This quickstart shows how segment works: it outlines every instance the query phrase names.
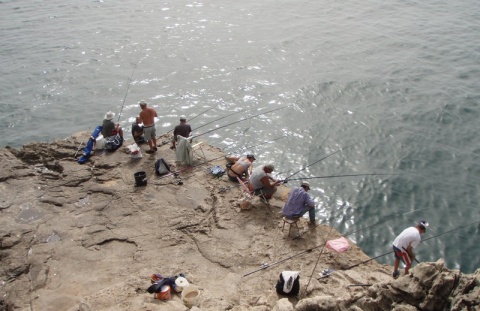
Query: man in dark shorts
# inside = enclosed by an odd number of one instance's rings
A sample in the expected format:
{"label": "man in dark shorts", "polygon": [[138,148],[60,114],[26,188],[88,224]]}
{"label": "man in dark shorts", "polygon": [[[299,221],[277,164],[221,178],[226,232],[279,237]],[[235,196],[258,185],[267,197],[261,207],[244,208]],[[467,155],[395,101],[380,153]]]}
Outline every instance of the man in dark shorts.
{"label": "man in dark shorts", "polygon": [[180,118],[180,124],[178,125],[174,128],[172,144],[171,149],[175,149],[176,148],[177,136],[179,135],[185,138],[189,137],[191,132],[192,132],[191,126],[187,123],[186,122],[186,116],[182,115]]}

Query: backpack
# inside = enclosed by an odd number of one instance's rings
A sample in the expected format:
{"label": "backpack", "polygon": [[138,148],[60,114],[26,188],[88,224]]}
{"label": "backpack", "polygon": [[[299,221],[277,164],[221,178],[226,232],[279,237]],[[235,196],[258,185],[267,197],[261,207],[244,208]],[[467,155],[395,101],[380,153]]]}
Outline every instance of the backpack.
{"label": "backpack", "polygon": [[299,281],[300,277],[298,271],[283,271],[280,275],[279,279],[275,287],[276,287],[276,292],[281,295],[291,296],[295,296],[298,295],[300,289],[300,285]]}
{"label": "backpack", "polygon": [[217,165],[210,168],[210,173],[216,177],[216,178],[220,178],[221,177],[225,174],[225,170],[224,170],[219,166]]}
{"label": "backpack", "polygon": [[112,152],[116,150],[123,144],[123,139],[119,136],[121,135],[116,135],[112,136],[105,138],[105,144],[104,146],[105,150]]}
{"label": "backpack", "polygon": [[171,172],[169,166],[162,157],[161,159],[158,159],[155,163],[155,171],[157,175],[163,175]]}

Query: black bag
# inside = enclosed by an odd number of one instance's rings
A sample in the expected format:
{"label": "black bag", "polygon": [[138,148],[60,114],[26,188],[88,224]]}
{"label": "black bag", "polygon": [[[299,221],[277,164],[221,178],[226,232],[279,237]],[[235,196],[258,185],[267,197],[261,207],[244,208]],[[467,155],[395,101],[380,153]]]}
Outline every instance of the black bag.
{"label": "black bag", "polygon": [[171,172],[169,166],[165,161],[163,158],[161,158],[155,162],[155,171],[157,175],[163,175]]}
{"label": "black bag", "polygon": [[280,275],[279,279],[275,287],[276,287],[276,292],[281,295],[291,296],[295,296],[298,295],[300,289],[300,285],[299,281],[300,277],[298,271],[283,271]]}
{"label": "black bag", "polygon": [[105,138],[105,144],[104,146],[105,150],[112,152],[116,150],[123,144],[123,139],[119,136],[121,135],[116,135],[112,136]]}

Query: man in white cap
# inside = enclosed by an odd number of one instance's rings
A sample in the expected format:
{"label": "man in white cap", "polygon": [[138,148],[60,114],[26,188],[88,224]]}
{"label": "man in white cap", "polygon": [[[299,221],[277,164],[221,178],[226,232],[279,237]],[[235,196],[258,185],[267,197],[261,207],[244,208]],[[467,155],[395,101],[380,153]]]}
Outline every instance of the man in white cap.
{"label": "man in white cap", "polygon": [[295,187],[289,192],[287,200],[283,208],[283,215],[288,219],[293,219],[298,218],[302,216],[308,212],[310,221],[309,222],[310,225],[315,225],[315,203],[308,193],[307,193],[310,189],[310,184],[306,181],[302,181],[300,187]]}
{"label": "man in white cap", "polygon": [[184,115],[180,116],[180,124],[174,128],[173,137],[171,150],[176,148],[177,136],[179,135],[185,138],[189,137],[191,132],[192,132],[191,126],[187,123],[186,122],[186,116]]}
{"label": "man in white cap", "polygon": [[123,141],[123,131],[119,124],[118,123],[116,124],[112,121],[115,116],[115,112],[110,111],[105,114],[105,116],[102,125],[102,129],[101,133],[103,136],[105,138],[117,135],[118,134],[121,138]]}
{"label": "man in white cap", "polygon": [[154,108],[147,107],[147,103],[142,99],[139,103],[140,108],[142,110],[139,115],[139,119],[140,123],[143,123],[144,137],[147,142],[148,142],[150,149],[145,152],[149,153],[153,153],[157,151],[156,140],[156,134],[155,123],[154,119],[158,116]]}
{"label": "man in white cap", "polygon": [[403,230],[401,234],[397,236],[393,243],[393,247],[395,259],[393,276],[395,279],[399,277],[399,273],[398,268],[401,260],[405,265],[405,275],[408,275],[410,266],[412,265],[412,260],[415,260],[415,255],[413,252],[413,248],[417,247],[421,241],[421,234],[426,233],[426,228],[429,224],[424,220],[420,220],[415,227],[410,227],[404,230]]}
{"label": "man in white cap", "polygon": [[274,179],[270,175],[274,170],[274,164],[268,164],[256,168],[250,176],[248,186],[249,190],[253,191],[257,195],[263,194],[263,197],[267,200],[269,200],[277,190],[277,185],[281,182]]}

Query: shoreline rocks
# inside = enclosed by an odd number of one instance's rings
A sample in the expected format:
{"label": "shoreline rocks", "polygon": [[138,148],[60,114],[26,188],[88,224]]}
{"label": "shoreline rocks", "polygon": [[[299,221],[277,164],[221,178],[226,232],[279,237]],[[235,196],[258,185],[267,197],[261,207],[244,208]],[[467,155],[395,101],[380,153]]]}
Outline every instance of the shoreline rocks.
{"label": "shoreline rocks", "polygon": [[[202,166],[199,158],[192,168],[176,165],[174,154],[167,145],[160,147],[156,154],[133,160],[122,148],[113,153],[98,153],[83,165],[77,164],[74,154],[85,133],[78,133],[63,141],[29,144],[20,149],[0,148],[0,255],[2,262],[0,273],[0,310],[188,310],[178,293],[172,292],[172,299],[165,301],[155,299],[145,290],[151,285],[150,276],[155,273],[170,276],[184,273],[189,283],[200,287],[200,305],[191,310],[439,310],[473,310],[479,307],[480,270],[468,275],[445,268],[441,260],[435,263],[422,263],[415,266],[410,276],[391,279],[391,267],[371,261],[354,243],[346,253],[336,254],[322,246],[327,241],[342,235],[324,224],[309,229],[306,220],[299,221],[302,237],[294,240],[295,229],[289,237],[279,214],[289,188],[281,187],[268,206],[258,200],[248,200],[248,211],[239,207],[246,201],[244,191],[225,178],[215,179],[206,169],[211,165],[226,165],[220,149],[205,144],[201,145],[207,159],[218,159]],[[300,270],[300,297],[282,297],[275,292],[275,283],[283,270]],[[178,176],[157,177],[154,172],[154,162],[163,157],[174,171],[180,171]],[[135,187],[134,172],[145,171],[149,182],[146,187]],[[320,273],[325,267],[336,270],[329,277],[318,279]],[[352,269],[347,268],[364,261],[368,262]],[[241,277],[256,270],[260,271]]]}

